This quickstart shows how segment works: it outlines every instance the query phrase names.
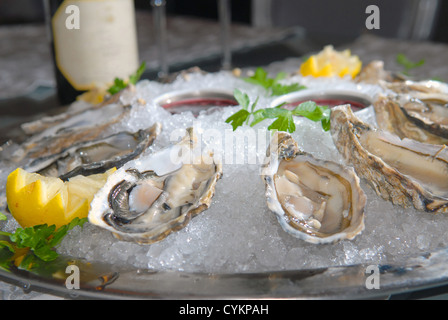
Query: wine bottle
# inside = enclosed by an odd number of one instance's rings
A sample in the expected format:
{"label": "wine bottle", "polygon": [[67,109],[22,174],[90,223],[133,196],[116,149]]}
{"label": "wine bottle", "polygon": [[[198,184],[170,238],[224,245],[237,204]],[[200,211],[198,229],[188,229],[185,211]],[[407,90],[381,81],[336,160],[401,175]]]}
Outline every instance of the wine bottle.
{"label": "wine bottle", "polygon": [[66,105],[76,100],[79,95],[86,91],[96,88],[105,88],[112,83],[116,77],[125,79],[137,70],[139,63],[134,0],[46,0],[46,22],[49,34],[55,71],[58,98],[61,105]]}

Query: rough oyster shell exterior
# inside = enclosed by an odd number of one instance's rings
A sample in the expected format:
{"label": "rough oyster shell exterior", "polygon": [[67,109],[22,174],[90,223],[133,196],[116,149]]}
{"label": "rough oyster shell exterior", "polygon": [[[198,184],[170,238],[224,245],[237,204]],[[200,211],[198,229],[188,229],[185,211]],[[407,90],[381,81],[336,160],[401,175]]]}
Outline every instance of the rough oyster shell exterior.
{"label": "rough oyster shell exterior", "polygon": [[[367,150],[362,141],[369,132],[377,134],[394,148],[389,153],[393,155],[401,150],[406,150],[408,155],[415,156],[415,160],[419,160],[419,166],[431,170],[441,170],[431,173],[435,176],[439,177],[443,185],[448,171],[448,151],[445,146],[420,143],[414,140],[400,138],[385,131],[379,130],[363,122],[354,115],[349,105],[344,105],[332,109],[331,120],[331,132],[335,145],[344,158],[347,164],[353,165],[358,175],[369,183],[379,196],[393,203],[407,208],[414,207],[419,210],[431,212],[448,212],[448,190],[442,186],[440,191],[436,194],[409,172],[404,173],[386,162],[384,159]],[[407,159],[411,164],[414,159]]]}

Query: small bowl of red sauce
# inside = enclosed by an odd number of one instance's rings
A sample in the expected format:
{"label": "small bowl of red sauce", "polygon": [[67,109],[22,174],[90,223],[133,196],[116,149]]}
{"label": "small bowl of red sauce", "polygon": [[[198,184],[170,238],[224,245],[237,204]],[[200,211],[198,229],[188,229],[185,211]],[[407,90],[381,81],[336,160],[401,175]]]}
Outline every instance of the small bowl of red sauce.
{"label": "small bowl of red sauce", "polygon": [[307,101],[313,101],[322,106],[327,106],[331,108],[340,105],[350,104],[353,111],[355,112],[366,108],[372,105],[371,98],[365,94],[354,91],[334,90],[304,90],[302,91],[294,92],[280,97],[272,101],[271,107],[277,106],[283,103],[284,104],[283,108],[293,109],[300,104]]}
{"label": "small bowl of red sauce", "polygon": [[202,89],[200,90],[195,90],[175,91],[159,96],[154,102],[164,108],[172,114],[176,114],[184,112],[191,112],[197,117],[201,111],[212,112],[222,108],[238,106],[239,104],[235,99],[232,91],[209,89]]}

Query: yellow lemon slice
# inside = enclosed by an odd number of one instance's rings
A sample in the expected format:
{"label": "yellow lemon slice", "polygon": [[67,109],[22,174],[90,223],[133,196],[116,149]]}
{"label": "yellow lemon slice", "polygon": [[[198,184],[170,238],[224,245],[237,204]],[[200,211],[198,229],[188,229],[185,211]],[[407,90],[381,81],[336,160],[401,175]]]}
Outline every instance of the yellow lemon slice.
{"label": "yellow lemon slice", "polygon": [[341,52],[334,50],[333,46],[326,46],[321,52],[308,58],[300,67],[299,73],[304,76],[325,77],[329,77],[333,76],[344,77],[348,75],[354,78],[361,71],[362,63],[357,55],[352,56],[350,50],[345,50]]}
{"label": "yellow lemon slice", "polygon": [[116,169],[112,169],[103,174],[99,174],[86,177],[82,176],[73,177],[70,181],[65,182],[58,178],[49,177],[45,177],[35,173],[31,173],[19,168],[8,176],[6,187],[6,192],[8,207],[12,215],[23,228],[30,227],[42,224],[54,225],[58,228],[63,225],[70,223],[75,218],[87,218],[91,201],[98,190],[106,183],[107,179]]}
{"label": "yellow lemon slice", "polygon": [[81,100],[91,104],[96,105],[103,102],[107,92],[105,89],[100,88],[96,88],[89,91],[87,91],[77,97],[77,100]]}

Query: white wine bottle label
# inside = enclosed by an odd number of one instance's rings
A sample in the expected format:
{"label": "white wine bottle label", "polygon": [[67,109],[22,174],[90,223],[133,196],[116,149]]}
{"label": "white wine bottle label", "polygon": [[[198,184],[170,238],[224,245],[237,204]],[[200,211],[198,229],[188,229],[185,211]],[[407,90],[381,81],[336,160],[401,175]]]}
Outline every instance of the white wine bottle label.
{"label": "white wine bottle label", "polygon": [[56,64],[61,72],[74,88],[81,91],[91,89],[95,87],[102,87],[110,85],[116,77],[125,79],[137,70],[139,63],[137,38],[135,17],[134,0],[65,0],[58,9],[52,19],[53,35]]}

